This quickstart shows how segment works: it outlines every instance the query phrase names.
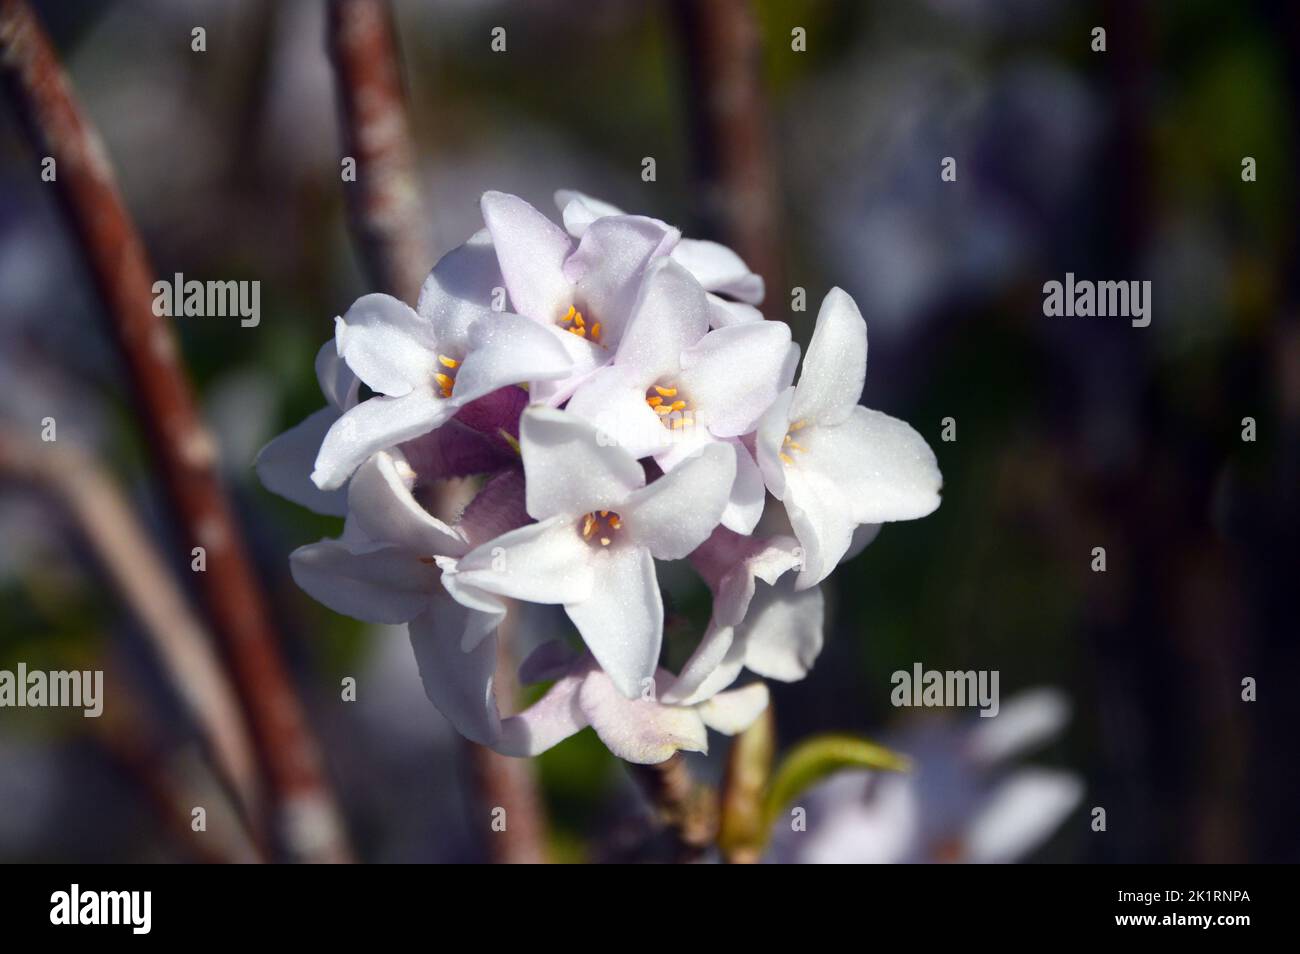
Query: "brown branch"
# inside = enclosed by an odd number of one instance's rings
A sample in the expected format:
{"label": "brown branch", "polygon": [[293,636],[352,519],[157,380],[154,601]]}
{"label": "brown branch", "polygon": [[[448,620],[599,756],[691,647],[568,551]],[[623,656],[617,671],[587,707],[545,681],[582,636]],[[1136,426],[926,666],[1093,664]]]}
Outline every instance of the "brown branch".
{"label": "brown branch", "polygon": [[678,861],[686,862],[700,860],[714,843],[718,830],[718,794],[710,788],[695,784],[683,755],[677,753],[666,761],[655,765],[628,764],[631,774],[654,809],[658,819],[670,832],[676,844]]}
{"label": "brown branch", "polygon": [[761,36],[749,0],[676,0],[677,23],[686,61],[689,84],[687,104],[701,195],[720,236],[738,252],[752,270],[764,278],[770,298],[779,293],[784,276],[778,189],[761,69]]}
{"label": "brown branch", "polygon": [[[266,860],[262,849],[242,826],[237,810],[192,750],[166,753],[151,722],[133,704],[132,687],[115,677],[112,670],[105,673],[104,696],[121,702],[106,708],[101,718],[93,720],[93,734],[152,804],[166,831],[181,849],[198,861],[208,863],[252,863]],[[202,806],[206,813],[206,829],[197,833],[192,826],[192,808]]]}
{"label": "brown branch", "polygon": [[352,227],[370,275],[382,290],[412,304],[431,266],[415,172],[415,162],[392,15],[387,0],[333,0],[330,9],[330,42],[335,70],[345,149],[357,164],[357,181],[345,184]]}
{"label": "brown branch", "polygon": [[118,487],[91,456],[73,447],[21,438],[7,428],[0,428],[0,474],[22,481],[51,497],[70,516],[120,595],[136,617],[183,704],[187,707],[217,768],[217,772],[231,788],[254,830],[260,824],[262,803],[255,752],[240,713],[236,697],[201,621],[197,618]]}
{"label": "brown branch", "polygon": [[350,853],[317,748],[280,654],[266,599],[255,575],[217,470],[217,447],[200,420],[169,321],[152,314],[153,269],[120,195],[101,140],[80,109],[49,40],[25,0],[0,0],[0,60],[12,99],[23,116],[38,153],[56,159],[56,190],[104,301],[107,326],[132,385],[137,409],[187,553],[196,545],[206,548],[207,572],[197,574],[196,583],[225,650],[279,813],[276,824],[292,857],[322,860],[346,859]]}
{"label": "brown branch", "polygon": [[[425,240],[424,216],[415,179],[414,150],[401,74],[397,40],[388,0],[332,0],[330,18],[330,40],[346,149],[356,161],[357,182],[345,183],[352,225],[373,283],[383,290],[412,303],[433,262]],[[506,831],[491,832],[486,844],[490,857],[498,863],[544,862],[545,816],[533,765],[528,761],[503,757],[480,745],[467,742],[465,750],[470,775],[479,806],[506,808]],[[509,627],[503,625],[499,632],[500,659],[496,681],[497,699],[511,708],[517,696]],[[441,489],[432,507],[448,519],[461,509],[448,488]]]}

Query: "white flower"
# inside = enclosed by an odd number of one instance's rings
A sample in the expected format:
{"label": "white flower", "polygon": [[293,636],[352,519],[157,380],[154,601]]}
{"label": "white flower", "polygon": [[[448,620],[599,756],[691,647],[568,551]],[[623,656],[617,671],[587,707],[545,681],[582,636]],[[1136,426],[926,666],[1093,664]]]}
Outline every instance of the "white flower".
{"label": "white flower", "polygon": [[468,402],[508,385],[568,375],[572,362],[556,339],[521,316],[494,312],[484,301],[490,299],[491,287],[482,287],[493,273],[492,247],[485,233],[441,258],[422,288],[417,311],[389,295],[373,294],[362,297],[336,323],[335,341],[339,357],[377,395],[347,410],[327,431],[316,460],[312,480],[323,490],[340,487],[358,466],[376,452],[437,428]]}
{"label": "white flower", "polygon": [[677,262],[662,258],[649,269],[626,330],[611,362],[588,378],[574,393],[566,409],[596,425],[604,438],[625,448],[635,457],[653,456],[668,473],[710,444],[722,444],[735,459],[736,475],[721,522],[741,534],[751,532],[762,514],[765,495],[761,472],[740,438],[754,429],[761,415],[791,382],[798,353],[785,323],[761,321],[709,331],[705,294],[696,280]]}
{"label": "white flower", "polygon": [[501,727],[492,688],[497,656],[495,631],[502,614],[497,608],[475,609],[452,599],[441,585],[437,558],[461,556],[477,543],[524,521],[522,476],[517,470],[501,472],[484,487],[456,526],[450,526],[428,514],[411,494],[415,474],[402,456],[381,451],[360,467],[347,486],[348,516],[342,537],[301,547],[290,556],[294,580],[311,596],[335,611],[370,623],[407,623],[424,686],[431,701],[465,737],[486,744],[495,744]]}
{"label": "white flower", "polygon": [[658,691],[672,682],[672,674],[659,668],[643,693],[630,699],[618,690],[610,677],[587,655],[575,662],[538,672],[529,659],[520,669],[521,682],[556,680],[543,697],[523,712],[502,721],[497,751],[510,756],[536,756],[590,725],[614,756],[640,765],[663,762],[678,751],[707,752],[707,727],[731,736],[745,730],[768,705],[768,691],[761,682],[692,705],[674,704],[658,701]]}
{"label": "white flower", "polygon": [[706,632],[676,681],[663,694],[664,701],[688,704],[709,698],[735,681],[743,667],[767,678],[790,682],[804,678],[823,646],[824,601],[819,586],[796,592],[789,571],[800,566],[800,549],[796,540],[787,536],[765,538],[745,537],[720,527],[691,556],[691,562],[708,583],[713,595],[713,609]]}
{"label": "white flower", "polygon": [[267,489],[315,512],[335,516],[345,516],[347,509],[346,493],[342,489],[322,490],[310,480],[313,463],[326,433],[342,414],[356,404],[360,382],[339,358],[334,341],[324,344],[316,356],[315,367],[318,382],[328,403],[295,426],[272,440],[260,451],[255,461],[256,472]]}
{"label": "white flower", "polygon": [[593,426],[566,412],[534,406],[523,412],[520,439],[526,483],[526,510],[538,522],[509,532],[446,564],[443,581],[452,594],[477,607],[483,592],[530,602],[562,604],[592,653],[625,697],[636,697],[655,675],[662,636],[663,610],[653,559],[682,559],[702,543],[717,525],[734,478],[734,456],[723,446],[710,446],[682,466],[647,485],[642,467],[624,448],[602,444]]}
{"label": "white flower", "polygon": [[924,517],[939,507],[942,480],[934,453],[922,437],[905,422],[858,405],[865,379],[867,348],[866,324],[849,294],[835,287],[823,301],[797,386],[786,391],[761,418],[756,439],[756,455],[769,491],[785,504],[788,516],[804,552],[797,588],[804,589],[825,579],[849,549],[857,526]]}
{"label": "white flower", "polygon": [[482,197],[481,208],[512,308],[551,332],[573,360],[568,374],[557,379],[536,380],[531,390],[535,400],[558,406],[586,376],[609,361],[618,346],[637,298],[645,269],[653,260],[668,255],[681,234],[660,221],[641,216],[613,215],[592,224],[577,243],[562,229],[523,199],[505,193],[489,192]]}
{"label": "white flower", "polygon": [[945,862],[1002,863],[1019,860],[1047,840],[1082,799],[1083,783],[1074,773],[1058,770],[1008,767],[1010,760],[1059,735],[1069,720],[1069,706],[1055,689],[1026,691],[1007,701],[996,717],[962,725],[943,719],[902,735],[893,745],[913,758],[913,771],[903,774],[852,771],[839,773],[800,796],[800,804],[807,809],[808,831],[793,833],[784,824],[774,828],[770,859],[809,863],[896,863]]}
{"label": "white flower", "polygon": [[[763,301],[765,291],[763,279],[751,271],[733,250],[716,242],[681,238],[671,250],[671,257],[690,272],[708,293],[709,324],[715,328],[741,323],[763,321],[763,315],[754,307]],[[573,237],[581,238],[592,223],[602,218],[626,214],[615,206],[573,190],[558,190],[555,196],[556,205],[560,208],[565,227]]]}

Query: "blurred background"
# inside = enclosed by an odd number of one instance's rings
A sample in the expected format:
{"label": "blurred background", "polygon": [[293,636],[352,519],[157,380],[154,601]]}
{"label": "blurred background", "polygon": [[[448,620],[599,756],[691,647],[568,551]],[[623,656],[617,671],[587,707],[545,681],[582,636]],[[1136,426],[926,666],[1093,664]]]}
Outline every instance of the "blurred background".
{"label": "blurred background", "polygon": [[[1075,776],[1082,798],[1024,857],[1053,862],[1228,862],[1300,860],[1296,591],[1300,428],[1300,248],[1297,244],[1300,11],[1287,2],[1071,3],[1054,0],[901,0],[729,3],[396,1],[392,5],[407,93],[428,266],[481,226],[477,196],[487,188],[515,192],[550,214],[554,189],[571,187],[733,245],[769,280],[766,310],[806,343],[820,298],[835,284],[854,295],[869,323],[870,357],[864,403],[910,421],[936,450],[945,479],[943,507],[922,521],[893,525],[827,582],[827,647],[806,681],[771,687],[781,746],[824,731],[858,732],[899,746],[964,717],[892,708],[890,674],[899,669],[998,669],[1004,702],[1020,690],[1054,686],[1071,705],[1068,726],[1028,760]],[[315,604],[289,578],[288,552],[339,530],[339,520],[316,516],[261,489],[250,466],[259,447],[323,403],[311,364],[336,315],[374,286],[352,237],[340,170],[344,144],[324,3],[316,0],[64,0],[34,4],[104,145],[158,276],[261,281],[261,324],[206,318],[173,321],[287,661],[355,856],[366,861],[473,861],[488,857],[467,748],[426,701],[403,630],[362,625]],[[0,709],[0,858],[7,861],[206,860],[243,856],[219,837],[195,839],[188,805],[221,803],[184,699],[66,506],[0,474],[0,669],[105,668],[112,718],[58,710]],[[174,581],[191,590],[190,549],[175,532],[89,270],[11,103],[0,109],[0,425],[35,440],[43,419],[123,492]],[[617,858],[645,825],[645,809],[623,767],[587,731],[537,759],[550,857],[571,862]],[[1153,322],[1044,318],[1041,285],[1070,271],[1080,278],[1152,281]],[[665,574],[668,660],[680,664],[707,620],[708,595],[684,564]],[[712,754],[691,764],[705,778],[720,774],[727,740],[711,736]],[[747,87],[726,68],[737,45],[755,55]],[[520,628],[541,633],[560,622],[542,611]],[[940,182],[942,158],[957,159],[957,182]],[[340,701],[340,680],[357,678],[357,701]],[[791,311],[792,287],[807,289],[808,311]],[[1258,702],[1241,701],[1244,677],[1258,680]],[[231,820],[214,806],[208,826],[218,836]],[[1090,829],[1092,807],[1106,808],[1107,831]],[[206,29],[206,53],[191,51],[193,27]],[[1107,572],[1090,570],[1096,546],[1107,549]],[[1257,182],[1241,179],[1245,156],[1257,160]],[[506,52],[489,48],[496,26],[505,27]],[[1257,440],[1242,441],[1243,417],[1257,421]],[[1096,26],[1106,28],[1106,52],[1091,49]]]}

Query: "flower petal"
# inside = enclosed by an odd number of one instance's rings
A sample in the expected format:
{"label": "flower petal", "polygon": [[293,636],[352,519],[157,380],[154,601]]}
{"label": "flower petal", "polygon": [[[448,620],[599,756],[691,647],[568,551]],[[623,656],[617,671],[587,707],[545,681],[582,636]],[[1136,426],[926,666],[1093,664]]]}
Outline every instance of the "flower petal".
{"label": "flower petal", "polygon": [[431,389],[419,389],[400,397],[373,397],[348,410],[328,430],[318,453],[311,479],[319,488],[327,490],[340,487],[362,463],[378,451],[398,445],[435,429],[451,416],[455,409],[454,404],[437,396]]}
{"label": "flower petal", "polygon": [[650,266],[615,356],[616,363],[628,368],[635,368],[637,374],[653,382],[657,379],[674,377],[680,372],[680,352],[703,337],[708,327],[708,310],[703,290],[685,269],[668,259],[659,259]]}
{"label": "flower petal", "polygon": [[524,475],[520,469],[510,469],[497,474],[488,480],[465,508],[457,523],[457,530],[475,547],[531,523],[525,508]]}
{"label": "flower petal", "polygon": [[737,629],[736,640],[744,645],[744,667],[763,677],[785,682],[794,682],[804,678],[821,652],[823,645],[824,598],[818,586],[796,592],[793,577],[785,577],[774,585],[758,584],[743,623]]}
{"label": "flower petal", "polygon": [[696,709],[706,726],[726,735],[735,735],[747,729],[762,713],[768,706],[770,699],[767,687],[762,682],[755,682],[740,689],[717,694],[700,704]]}
{"label": "flower petal", "polygon": [[581,685],[578,696],[579,706],[602,741],[616,757],[635,764],[659,764],[680,750],[707,752],[707,734],[701,716],[692,708],[668,706],[641,696],[627,698],[619,690],[612,679],[603,672],[596,671],[589,674]]}
{"label": "flower petal", "polygon": [[499,742],[493,747],[501,754],[519,757],[536,756],[586,727],[590,723],[578,703],[578,694],[588,672],[584,671],[560,678],[542,698],[519,714],[503,720]]}
{"label": "flower petal", "polygon": [[754,306],[738,302],[727,301],[712,293],[706,295],[709,314],[709,326],[716,329],[740,324],[761,322],[765,320],[764,315]]}
{"label": "flower petal", "polygon": [[431,564],[423,564],[408,552],[392,546],[357,552],[341,541],[323,540],[299,548],[290,555],[290,567],[295,582],[312,597],[336,612],[367,622],[395,624],[407,622],[425,610],[439,585],[437,568]]}
{"label": "flower petal", "polygon": [[620,215],[598,219],[587,228],[577,249],[565,263],[564,273],[575,285],[575,300],[590,328],[598,321],[603,329],[599,342],[610,351],[616,350],[635,305],[644,274],[653,259],[666,255],[681,234],[657,220],[639,216]]}
{"label": "flower petal", "polygon": [[512,466],[519,466],[519,454],[499,435],[481,432],[462,423],[461,416],[465,409],[436,429],[399,445],[401,452],[423,483],[441,479],[490,473]]}
{"label": "flower petal", "polygon": [[406,461],[387,452],[378,452],[358,469],[348,486],[348,509],[351,522],[372,542],[400,547],[415,555],[430,557],[434,555],[459,555],[470,549],[464,535],[431,515],[415,500],[411,492],[415,474]]}
{"label": "flower petal", "polygon": [[360,381],[339,355],[336,341],[332,338],[320,347],[315,360],[315,371],[320,388],[330,405],[339,412],[345,411],[357,403]]}
{"label": "flower petal", "polygon": [[786,470],[801,469],[827,493],[836,488],[856,523],[862,524],[915,519],[931,514],[939,505],[942,480],[935,455],[923,438],[905,422],[874,410],[855,405],[849,417],[837,426],[810,428],[795,434],[804,452],[792,454],[795,463]]}
{"label": "flower petal", "polygon": [[438,345],[431,324],[403,302],[385,294],[369,294],[357,300],[344,315],[335,319],[335,340],[338,354],[361,381],[378,394],[399,397],[426,386],[435,372]]}
{"label": "flower petal", "polygon": [[581,238],[590,224],[599,218],[625,214],[618,207],[575,190],[562,189],[556,191],[554,197],[557,207],[561,213],[565,228],[574,238]]}
{"label": "flower petal", "polygon": [[803,550],[803,564],[796,588],[805,589],[819,583],[833,571],[851,544],[853,532],[857,524],[850,512],[850,502],[838,489],[820,475],[810,470],[793,467],[787,469],[784,501],[790,522]]}
{"label": "flower petal", "polygon": [[[591,549],[581,537],[573,518],[564,515],[508,532],[477,547],[459,560],[454,569],[446,572],[445,577],[454,577],[457,585],[471,587],[501,596],[545,604],[577,602],[589,598],[593,585]],[[448,588],[454,590],[449,579]]]}
{"label": "flower petal", "polygon": [[790,410],[795,394],[795,388],[787,388],[774,402],[760,419],[753,439],[755,456],[767,487],[778,500],[784,499],[786,488],[786,475],[781,456],[783,452],[783,443],[791,425]]}
{"label": "flower petal", "polygon": [[274,438],[260,450],[254,462],[257,474],[266,489],[314,512],[334,516],[344,516],[347,511],[346,493],[342,490],[322,491],[311,481],[311,474],[314,461],[328,430],[339,417],[339,411],[332,407],[325,407],[315,412],[298,424]]}
{"label": "flower petal", "polygon": [[434,267],[422,285],[416,307],[418,314],[428,321],[440,345],[459,352],[467,345],[469,328],[476,320],[494,313],[494,290],[505,286],[490,233],[485,229],[475,234],[469,241],[445,254]]}
{"label": "flower petal", "polygon": [[687,269],[705,289],[711,292],[719,292],[739,301],[754,304],[760,304],[764,297],[764,283],[761,277],[749,270],[740,256],[731,249],[718,243],[705,240],[682,239],[672,251],[672,258]]}
{"label": "flower petal", "polygon": [[672,434],[645,400],[646,383],[628,375],[623,367],[612,365],[599,370],[577,389],[565,408],[566,412],[592,424],[596,430],[598,439],[603,445],[620,447],[635,459],[650,456],[663,449]]}
{"label": "flower petal", "polygon": [[503,387],[526,382],[562,378],[570,373],[573,362],[553,333],[530,320],[514,314],[490,314],[473,324],[469,330],[468,350],[455,377],[452,395],[457,404],[466,403]]}
{"label": "flower petal", "polygon": [[564,639],[550,639],[536,647],[519,666],[517,675],[520,684],[527,685],[541,682],[558,680],[573,671],[580,658]]}
{"label": "flower petal", "polygon": [[444,597],[438,601],[435,608],[423,613],[411,621],[408,627],[410,640],[427,697],[462,736],[489,747],[497,742],[501,733],[501,724],[493,686],[497,659],[497,641],[495,637],[481,639],[471,652],[461,650],[462,634],[467,627],[475,625],[466,618],[476,613]]}
{"label": "flower petal", "polygon": [[599,345],[569,332],[557,325],[546,325],[545,330],[551,334],[569,357],[571,364],[569,372],[561,378],[530,382],[529,391],[532,402],[558,408],[595,372],[609,363],[613,354]]}
{"label": "flower petal", "polygon": [[542,520],[560,514],[575,518],[594,510],[611,508],[625,500],[630,493],[644,485],[644,471],[634,458],[623,448],[605,445],[592,425],[567,412],[533,406],[522,415],[520,440],[526,478],[528,512],[536,519]]}
{"label": "flower petal", "polygon": [[499,192],[487,192],[482,196],[481,209],[496,252],[502,276],[515,312],[549,325],[562,317],[572,299],[573,287],[562,271],[564,262],[571,252],[572,243],[567,234],[531,205],[516,196]]}
{"label": "flower petal", "polygon": [[1058,690],[1050,688],[1039,688],[1018,693],[1004,703],[996,717],[978,719],[972,730],[967,749],[972,758],[986,765],[995,765],[1025,753],[1059,735],[1070,720],[1070,705],[1068,699]]}
{"label": "flower petal", "polygon": [[736,460],[736,474],[726,506],[720,518],[721,525],[740,534],[748,535],[753,532],[762,516],[766,499],[766,494],[762,474],[750,453],[740,441],[733,440],[726,443],[734,452]]}
{"label": "flower petal", "polygon": [[741,673],[744,663],[744,645],[735,643],[735,629],[728,625],[717,625],[715,618],[710,624],[696,649],[683,667],[679,676],[663,693],[662,698],[665,703],[695,705],[711,697],[731,684]]}
{"label": "flower petal", "polygon": [[967,859],[974,863],[1006,863],[1019,860],[1048,839],[1055,830],[1077,806],[1082,798],[1084,787],[1080,779],[1070,773],[1038,769],[1027,769],[1017,772],[998,786],[970,824],[966,833]]}
{"label": "flower petal", "polygon": [[624,694],[630,698],[641,692],[647,679],[654,677],[662,638],[663,608],[653,560],[649,552],[637,546],[623,544],[597,551],[589,547],[592,584],[589,594],[581,600],[565,601],[565,610],[599,664]]}
{"label": "flower petal", "polygon": [[852,298],[840,288],[832,288],[822,303],[804,362],[790,415],[790,420],[833,425],[845,419],[861,398],[865,379],[867,355],[867,333],[866,324]]}
{"label": "flower petal", "polygon": [[637,545],[645,547],[659,559],[671,560],[684,558],[704,541],[718,524],[729,499],[736,472],[736,458],[731,446],[714,443],[703,447],[700,453],[629,497],[618,510],[625,525],[625,532]]}
{"label": "flower petal", "polygon": [[695,407],[697,416],[715,436],[735,437],[752,431],[763,414],[789,385],[787,358],[791,341],[789,326],[782,322],[764,321],[711,331],[681,353],[681,385]]}

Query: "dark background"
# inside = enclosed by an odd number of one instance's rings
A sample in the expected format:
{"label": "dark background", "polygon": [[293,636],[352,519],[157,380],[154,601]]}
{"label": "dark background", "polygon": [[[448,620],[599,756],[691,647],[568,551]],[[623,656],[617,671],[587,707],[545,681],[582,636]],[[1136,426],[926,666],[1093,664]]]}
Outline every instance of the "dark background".
{"label": "dark background", "polygon": [[[869,323],[867,404],[910,421],[936,449],[945,480],[943,507],[928,519],[894,526],[828,581],[827,648],[806,681],[772,687],[782,742],[833,729],[878,735],[910,717],[888,704],[894,669],[999,669],[1003,701],[1019,688],[1056,685],[1074,702],[1069,733],[1038,758],[1084,779],[1084,803],[1035,859],[1103,862],[1296,861],[1300,848],[1296,821],[1297,631],[1295,612],[1300,339],[1296,258],[1300,18],[1286,3],[814,2],[757,2],[775,229],[737,238],[718,214],[718,129],[702,126],[700,69],[678,5],[657,2],[395,3],[431,249],[440,255],[479,228],[477,196],[488,188],[519,193],[549,214],[553,189],[571,187],[768,256],[768,317],[787,319],[805,344],[820,297],[835,284],[853,293]],[[193,318],[176,324],[299,686],[362,859],[463,860],[480,856],[465,823],[463,748],[423,696],[403,633],[337,617],[299,592],[288,575],[288,551],[339,528],[261,490],[249,465],[261,444],[321,404],[311,363],[335,316],[369,288],[346,227],[336,103],[321,3],[144,0],[36,4],[107,150],[160,276],[261,280],[261,325]],[[0,711],[0,858],[8,860],[188,860],[193,848],[159,819],[151,772],[185,772],[195,742],[134,623],[59,513],[31,492],[5,484],[0,509],[0,668],[104,667],[115,672],[149,738],[138,746],[56,710]],[[120,480],[183,581],[189,554],[175,545],[89,277],[9,105],[0,110],[0,421],[35,435],[46,414]],[[637,811],[624,771],[589,732],[539,759],[557,858],[598,858]],[[1041,285],[1070,270],[1080,278],[1153,282],[1153,323],[1043,317]],[[699,632],[708,605],[684,572],[668,584],[670,657]],[[346,674],[359,677],[359,702],[342,706],[336,687]],[[790,313],[790,286],[807,288],[809,312]],[[507,27],[508,53],[489,53],[490,29]],[[1088,830],[1089,807],[1107,808],[1108,832]],[[190,52],[190,28],[206,27],[208,52]],[[939,181],[942,157],[957,158],[958,181]],[[808,52],[790,52],[790,30],[806,28]],[[1108,572],[1090,572],[1094,546],[1106,547]],[[1258,703],[1240,700],[1244,676],[1258,680]],[[1107,28],[1107,52],[1090,50],[1092,27]],[[1242,182],[1242,157],[1257,159],[1258,181]],[[642,157],[656,157],[657,181],[641,181]],[[941,442],[942,418],[956,419],[957,441]],[[1245,416],[1257,420],[1257,442],[1241,441]]]}

